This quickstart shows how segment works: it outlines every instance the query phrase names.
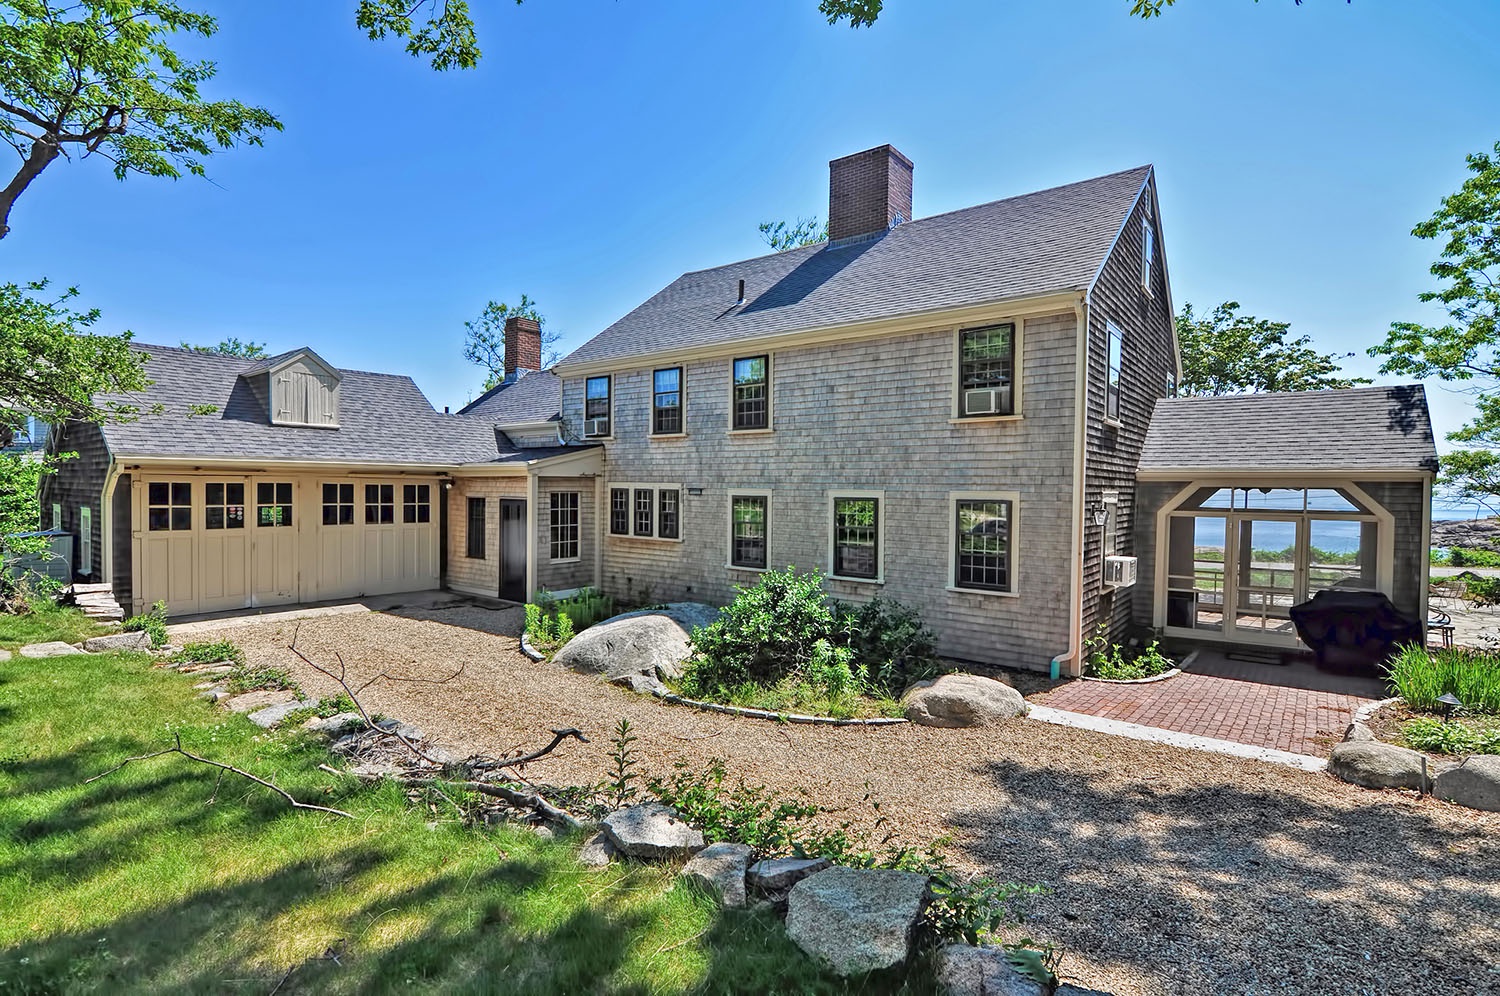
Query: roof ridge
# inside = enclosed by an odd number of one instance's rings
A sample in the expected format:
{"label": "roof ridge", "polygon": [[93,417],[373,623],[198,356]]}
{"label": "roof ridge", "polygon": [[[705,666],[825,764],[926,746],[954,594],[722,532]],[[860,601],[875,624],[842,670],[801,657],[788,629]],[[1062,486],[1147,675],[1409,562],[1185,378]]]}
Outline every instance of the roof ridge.
{"label": "roof ridge", "polygon": [[1321,388],[1309,390],[1290,390],[1266,392],[1238,392],[1215,395],[1182,395],[1158,400],[1173,402],[1196,402],[1219,401],[1241,399],[1325,396],[1329,394],[1339,394],[1343,395],[1367,392],[1377,392],[1415,388],[1424,391],[1426,386],[1420,382],[1410,382],[1385,385],[1365,385],[1337,388]]}
{"label": "roof ridge", "polygon": [[[1142,165],[1022,193],[994,199],[910,220],[890,230],[907,229],[940,219],[1004,203],[1011,202],[1140,172],[1154,170],[1154,164],[1148,163]],[[828,239],[813,244],[772,252],[695,270],[683,271],[677,279],[698,274],[703,274],[773,258],[788,257],[794,253],[819,251],[830,246]]]}
{"label": "roof ridge", "polygon": [[[212,362],[234,362],[252,367],[305,350],[312,350],[312,346],[301,346],[265,357],[250,358],[218,352],[209,348],[174,346],[131,340],[130,346],[181,354]],[[414,378],[409,374],[374,371],[334,366],[334,370],[340,373],[350,373],[368,376],[408,380],[414,382]]]}

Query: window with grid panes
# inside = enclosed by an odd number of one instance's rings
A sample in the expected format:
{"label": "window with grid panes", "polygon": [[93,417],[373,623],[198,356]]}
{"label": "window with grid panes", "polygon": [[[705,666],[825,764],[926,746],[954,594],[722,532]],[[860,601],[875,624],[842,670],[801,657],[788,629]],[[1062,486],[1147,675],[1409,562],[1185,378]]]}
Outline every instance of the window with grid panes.
{"label": "window with grid panes", "polygon": [[1006,323],[985,328],[965,330],[960,333],[959,414],[964,417],[1010,415],[1015,414],[1015,323]]}
{"label": "window with grid panes", "polygon": [[394,484],[366,484],[365,489],[365,524],[394,524]]}
{"label": "window with grid panes", "polygon": [[765,568],[767,564],[768,514],[768,497],[763,495],[733,495],[731,499],[731,548],[730,561],[733,566],[756,568]]}
{"label": "window with grid panes", "polygon": [[682,368],[678,367],[653,371],[653,397],[652,434],[675,434],[683,431],[683,415],[681,386]]}
{"label": "window with grid panes", "polygon": [[403,523],[430,523],[431,511],[431,504],[430,485],[424,484],[405,484],[403,488]]}
{"label": "window with grid panes", "polygon": [[238,482],[211,482],[204,485],[205,504],[204,515],[204,527],[209,530],[240,529],[245,528],[245,484]]}
{"label": "window with grid panes", "polygon": [[322,488],[322,524],[327,525],[352,525],[355,521],[355,485],[351,483],[323,483]]}
{"label": "window with grid panes", "polygon": [[147,521],[149,531],[182,531],[192,529],[192,484],[185,482],[151,482],[147,489],[148,508]]}
{"label": "window with grid panes", "polygon": [[733,430],[764,429],[769,427],[769,381],[768,377],[769,357],[763,355],[733,360],[733,403],[732,426]]}
{"label": "window with grid panes", "polygon": [[293,523],[292,511],[293,495],[293,486],[291,482],[258,482],[256,486],[257,512],[257,525],[263,527],[290,527]]}
{"label": "window with grid panes", "polygon": [[1010,591],[1012,578],[1011,557],[1011,501],[996,499],[967,499],[955,501],[956,514],[955,531],[956,538],[954,587],[998,591]]}
{"label": "window with grid panes", "polygon": [[628,535],[630,531],[630,488],[612,488],[610,494],[610,533],[616,535]]}
{"label": "window with grid panes", "polygon": [[660,539],[679,539],[680,523],[680,492],[676,489],[663,488],[657,491],[658,501],[657,534]]}
{"label": "window with grid panes", "polygon": [[611,433],[611,377],[605,376],[588,378],[586,382],[584,416],[584,436],[589,437],[608,437]]}
{"label": "window with grid panes", "polygon": [[857,578],[877,578],[879,573],[879,500],[871,497],[857,498],[836,498],[834,499],[833,572],[837,576]]}
{"label": "window with grid panes", "polygon": [[648,488],[639,488],[634,490],[634,521],[633,534],[637,536],[644,536],[648,537],[654,535],[653,522],[654,489]]}
{"label": "window with grid panes", "polygon": [[549,552],[551,560],[577,560],[580,556],[580,494],[576,492],[559,492],[550,494],[549,527]]}

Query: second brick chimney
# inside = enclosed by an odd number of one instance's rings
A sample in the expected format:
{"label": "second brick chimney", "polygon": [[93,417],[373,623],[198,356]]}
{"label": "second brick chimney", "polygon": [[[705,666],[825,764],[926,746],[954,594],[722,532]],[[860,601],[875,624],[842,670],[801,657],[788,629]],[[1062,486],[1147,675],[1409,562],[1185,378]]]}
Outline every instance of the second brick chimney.
{"label": "second brick chimney", "polygon": [[879,234],[912,218],[913,162],[887,143],[878,147],[833,160],[830,164],[829,236],[831,242]]}
{"label": "second brick chimney", "polygon": [[504,321],[503,331],[505,374],[507,380],[515,378],[518,371],[535,372],[541,370],[541,333],[539,321],[527,317],[511,316]]}

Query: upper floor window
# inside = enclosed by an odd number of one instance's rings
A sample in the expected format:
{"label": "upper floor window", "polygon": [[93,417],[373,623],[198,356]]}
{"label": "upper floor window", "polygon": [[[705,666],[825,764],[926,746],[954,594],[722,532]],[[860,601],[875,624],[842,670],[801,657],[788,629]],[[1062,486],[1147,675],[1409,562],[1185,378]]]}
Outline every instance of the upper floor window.
{"label": "upper floor window", "polygon": [[1112,323],[1108,323],[1108,367],[1106,387],[1106,417],[1117,422],[1120,418],[1121,410],[1121,376],[1123,349],[1123,332]]}
{"label": "upper floor window", "polygon": [[1149,218],[1143,221],[1143,243],[1141,281],[1142,287],[1149,296],[1152,292],[1152,272],[1155,255],[1155,238],[1154,229]]}
{"label": "upper floor window", "polygon": [[878,580],[880,576],[880,498],[872,495],[836,495],[832,498],[833,524],[831,573],[836,577],[867,580]]}
{"label": "upper floor window", "polygon": [[732,430],[768,429],[770,425],[769,356],[763,355],[754,357],[735,359],[733,363],[732,412]]}
{"label": "upper floor window", "polygon": [[610,375],[588,378],[586,382],[584,417],[584,436],[590,438],[607,437],[611,435],[612,385]]}
{"label": "upper floor window", "polygon": [[683,415],[681,386],[682,367],[656,370],[653,374],[652,434],[676,434],[683,432]]}
{"label": "upper floor window", "polygon": [[960,417],[1015,415],[1015,370],[1016,362],[1015,323],[1006,323],[989,327],[960,331],[959,336],[959,384],[958,413]]}

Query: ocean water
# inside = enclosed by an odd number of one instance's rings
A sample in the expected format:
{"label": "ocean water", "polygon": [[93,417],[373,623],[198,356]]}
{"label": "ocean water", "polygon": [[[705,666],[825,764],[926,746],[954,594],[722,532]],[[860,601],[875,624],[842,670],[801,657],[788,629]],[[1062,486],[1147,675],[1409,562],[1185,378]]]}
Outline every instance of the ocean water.
{"label": "ocean water", "polygon": [[[1313,520],[1310,540],[1313,546],[1331,552],[1344,553],[1359,550],[1362,524],[1358,521],[1336,520]],[[1257,519],[1253,527],[1253,545],[1256,550],[1282,550],[1291,547],[1295,541],[1295,522]],[[1195,545],[1201,548],[1224,549],[1224,520],[1201,517],[1195,522]]]}

